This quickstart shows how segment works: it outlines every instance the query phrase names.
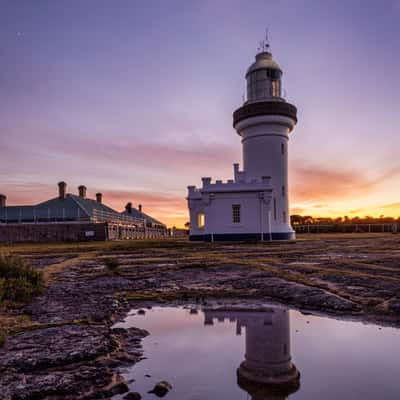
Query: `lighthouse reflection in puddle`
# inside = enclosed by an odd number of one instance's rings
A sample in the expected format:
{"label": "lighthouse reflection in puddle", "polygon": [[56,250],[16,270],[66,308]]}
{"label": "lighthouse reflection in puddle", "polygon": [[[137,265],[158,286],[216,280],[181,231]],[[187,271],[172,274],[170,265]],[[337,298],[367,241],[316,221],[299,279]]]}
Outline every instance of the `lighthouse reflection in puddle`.
{"label": "lighthouse reflection in puddle", "polygon": [[203,309],[205,317],[204,325],[213,325],[215,320],[222,322],[226,319],[237,322],[236,334],[241,336],[243,326],[245,330],[245,351],[244,360],[237,369],[237,384],[250,395],[253,400],[283,400],[300,388],[300,374],[291,359],[290,342],[290,333],[289,310],[276,306],[259,309]]}

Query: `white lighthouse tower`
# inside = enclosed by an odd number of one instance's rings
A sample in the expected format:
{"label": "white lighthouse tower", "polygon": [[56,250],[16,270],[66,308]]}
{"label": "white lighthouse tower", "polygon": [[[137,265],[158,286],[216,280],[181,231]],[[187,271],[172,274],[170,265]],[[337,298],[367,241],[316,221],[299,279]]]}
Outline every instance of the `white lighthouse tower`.
{"label": "white lighthouse tower", "polygon": [[188,186],[188,202],[190,217],[190,240],[219,241],[244,240],[252,239],[259,240],[290,240],[295,238],[295,234],[290,224],[288,190],[288,145],[289,135],[297,122],[297,108],[285,100],[282,93],[282,68],[273,60],[267,38],[261,44],[254,63],[246,71],[247,97],[243,105],[233,113],[233,127],[242,138],[243,160],[243,170],[239,169],[239,164],[234,164],[234,179],[223,182],[219,180],[212,183],[210,177],[202,178],[203,186],[199,188]]}

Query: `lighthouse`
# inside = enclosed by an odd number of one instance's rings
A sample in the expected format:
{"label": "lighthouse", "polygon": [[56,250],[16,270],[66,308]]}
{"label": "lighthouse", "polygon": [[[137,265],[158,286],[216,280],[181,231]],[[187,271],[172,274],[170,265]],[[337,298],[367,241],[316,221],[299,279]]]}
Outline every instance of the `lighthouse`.
{"label": "lighthouse", "polygon": [[214,183],[210,177],[202,177],[202,187],[188,186],[188,203],[190,218],[190,240],[209,241],[257,240],[291,240],[295,238],[295,233],[290,224],[288,178],[288,148],[289,136],[297,122],[297,108],[284,98],[282,84],[283,71],[273,58],[267,37],[261,44],[253,62],[247,70],[245,75],[247,91],[245,101],[233,114],[233,127],[241,138],[243,166],[241,170],[238,163],[233,164],[234,179],[223,182],[217,179]]}

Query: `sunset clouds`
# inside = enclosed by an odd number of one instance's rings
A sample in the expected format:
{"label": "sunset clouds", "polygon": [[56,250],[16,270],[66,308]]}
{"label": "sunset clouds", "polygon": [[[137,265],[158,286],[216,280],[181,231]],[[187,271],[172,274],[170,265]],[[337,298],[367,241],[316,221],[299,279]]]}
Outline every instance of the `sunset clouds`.
{"label": "sunset clouds", "polygon": [[293,165],[291,178],[293,183],[291,188],[295,201],[302,202],[312,201],[323,202],[357,196],[366,196],[372,192],[377,190],[400,175],[400,168],[391,169],[384,171],[381,175],[373,177],[368,176],[368,171],[348,169],[342,166],[332,169],[306,163],[300,161],[297,164]]}
{"label": "sunset clouds", "polygon": [[340,166],[331,169],[323,168],[298,160],[291,170],[291,187],[292,213],[304,213],[327,216],[332,215],[355,214],[359,215],[378,214],[395,215],[400,212],[400,203],[385,204],[390,198],[389,192],[387,200],[383,195],[389,187],[397,182],[400,176],[400,168],[389,168],[377,176],[368,176],[368,171],[350,169]]}
{"label": "sunset clouds", "polygon": [[283,70],[283,81],[288,100],[298,107],[299,122],[289,140],[291,212],[324,216],[349,214],[400,215],[398,107],[400,103],[400,67],[398,10],[397,1],[369,2],[308,2],[222,1],[183,2],[179,1],[119,2],[71,2],[6,2],[0,14],[0,192],[8,195],[8,204],[32,204],[56,196],[58,180],[67,180],[69,192],[76,193],[78,184],[86,184],[90,197],[102,190],[105,203],[121,211],[127,202],[142,203],[145,211],[170,225],[182,225],[187,219],[185,196],[187,185],[200,184],[202,175],[225,180],[232,177],[232,163],[241,161],[241,140],[232,127],[232,113],[242,102],[246,70],[253,60],[258,43],[268,23],[273,54]]}

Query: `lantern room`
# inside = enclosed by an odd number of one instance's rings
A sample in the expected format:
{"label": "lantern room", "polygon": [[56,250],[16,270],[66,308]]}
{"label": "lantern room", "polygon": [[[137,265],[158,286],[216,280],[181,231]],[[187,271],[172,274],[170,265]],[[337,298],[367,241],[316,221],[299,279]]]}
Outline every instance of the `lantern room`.
{"label": "lantern room", "polygon": [[278,64],[272,59],[272,54],[267,51],[262,51],[256,55],[256,60],[249,68],[246,73],[247,87],[247,103],[262,101],[276,101],[283,100],[281,95],[282,89],[281,76],[282,78],[282,71]]}

